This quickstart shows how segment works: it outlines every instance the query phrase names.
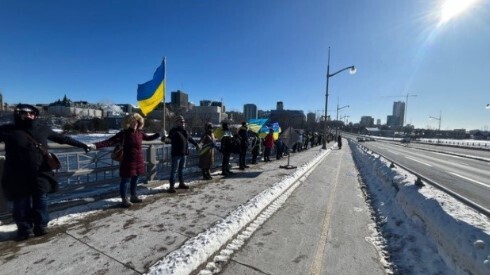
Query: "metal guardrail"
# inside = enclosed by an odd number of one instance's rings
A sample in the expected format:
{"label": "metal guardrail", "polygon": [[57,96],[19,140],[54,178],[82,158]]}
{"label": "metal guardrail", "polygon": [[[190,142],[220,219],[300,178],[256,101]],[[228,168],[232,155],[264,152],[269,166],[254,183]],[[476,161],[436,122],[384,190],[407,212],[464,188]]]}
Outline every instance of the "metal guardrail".
{"label": "metal guardrail", "polygon": [[[97,197],[115,193],[119,188],[118,184],[120,180],[119,175],[119,163],[110,158],[112,147],[86,153],[77,148],[64,145],[50,144],[49,150],[57,155],[61,163],[61,169],[54,171],[59,183],[60,188],[58,192],[50,195],[50,209],[52,209],[51,205],[59,205],[61,201],[67,201],[86,196],[92,196],[97,193]],[[139,178],[139,182],[147,183],[155,181],[168,179],[170,175],[171,163],[170,146],[159,142],[145,142],[143,145],[143,155],[145,163],[145,174]],[[195,149],[191,147],[184,173],[191,173],[197,169],[199,158],[198,154]],[[5,220],[10,218],[10,204],[5,199],[0,190],[0,220]],[[215,156],[215,168],[221,165],[222,155],[218,153]],[[0,161],[0,179],[3,172],[4,156]]]}
{"label": "metal guardrail", "polygon": [[371,151],[379,155],[387,160],[393,164],[407,171],[412,174],[413,174],[417,177],[417,181],[415,184],[419,186],[423,185],[422,181],[423,181],[441,190],[442,191],[447,193],[453,197],[466,205],[471,207],[490,218],[490,210],[480,205],[453,191],[430,179],[421,175],[413,170],[408,168],[378,152],[366,147],[353,139],[351,141],[355,142],[365,151]]}

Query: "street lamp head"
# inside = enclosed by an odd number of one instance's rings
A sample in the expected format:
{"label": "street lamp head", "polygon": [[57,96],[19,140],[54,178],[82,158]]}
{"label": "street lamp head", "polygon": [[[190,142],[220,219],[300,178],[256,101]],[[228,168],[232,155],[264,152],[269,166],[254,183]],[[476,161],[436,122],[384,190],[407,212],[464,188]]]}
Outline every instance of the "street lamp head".
{"label": "street lamp head", "polygon": [[350,74],[355,74],[357,72],[357,68],[354,66],[352,66],[349,71]]}
{"label": "street lamp head", "polygon": [[485,108],[488,109],[490,109],[490,104],[487,104]]}

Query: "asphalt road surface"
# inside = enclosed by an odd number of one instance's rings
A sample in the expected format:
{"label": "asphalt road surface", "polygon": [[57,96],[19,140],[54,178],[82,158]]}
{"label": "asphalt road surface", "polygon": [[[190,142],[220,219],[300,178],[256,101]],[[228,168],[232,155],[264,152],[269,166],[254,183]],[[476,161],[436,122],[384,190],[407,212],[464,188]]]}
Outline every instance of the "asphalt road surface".
{"label": "asphalt road surface", "polygon": [[233,275],[286,274],[386,274],[377,249],[369,240],[375,232],[372,230],[374,224],[370,217],[368,208],[359,185],[349,146],[345,146],[340,150],[335,150],[316,167],[307,178],[291,195],[285,203],[267,222],[262,225],[239,251],[233,254],[232,258],[224,268],[221,274]]}

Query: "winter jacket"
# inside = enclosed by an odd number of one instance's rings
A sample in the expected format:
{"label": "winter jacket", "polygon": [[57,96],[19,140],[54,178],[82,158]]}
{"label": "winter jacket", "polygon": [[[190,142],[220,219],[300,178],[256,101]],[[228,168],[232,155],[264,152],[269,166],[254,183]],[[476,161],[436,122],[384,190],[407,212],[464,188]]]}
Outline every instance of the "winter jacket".
{"label": "winter jacket", "polygon": [[143,175],[145,172],[145,165],[142,150],[142,140],[149,141],[159,138],[161,134],[157,133],[152,135],[148,135],[141,130],[129,128],[130,129],[123,130],[117,133],[117,134],[106,140],[95,143],[97,149],[105,147],[113,146],[120,143],[123,144],[123,158],[120,163],[119,172],[121,178],[129,178],[134,176]]}
{"label": "winter jacket", "polygon": [[209,169],[213,167],[214,165],[214,158],[215,139],[213,134],[212,133],[210,134],[204,134],[201,138],[200,142],[198,142],[202,144],[200,151],[199,149],[199,168],[204,169]]}
{"label": "winter jacket", "polygon": [[8,124],[0,126],[0,142],[5,142],[5,155],[6,159],[4,165],[2,184],[5,196],[9,200],[13,200],[19,198],[41,193],[55,192],[52,187],[57,188],[57,182],[52,171],[44,161],[42,153],[28,137],[26,133],[28,133],[39,143],[46,149],[48,140],[61,144],[67,144],[82,148],[86,148],[85,144],[69,137],[53,131],[46,125],[42,124],[36,120],[29,128],[14,124]]}
{"label": "winter jacket", "polygon": [[267,134],[264,140],[264,146],[267,148],[272,148],[274,145],[274,138],[272,134]]}
{"label": "winter jacket", "polygon": [[187,155],[189,154],[188,143],[189,143],[193,144],[197,149],[198,145],[197,142],[192,139],[186,129],[180,126],[179,126],[172,128],[169,133],[168,137],[165,141],[166,143],[170,143],[172,146],[171,151],[171,155],[174,156],[180,156]]}

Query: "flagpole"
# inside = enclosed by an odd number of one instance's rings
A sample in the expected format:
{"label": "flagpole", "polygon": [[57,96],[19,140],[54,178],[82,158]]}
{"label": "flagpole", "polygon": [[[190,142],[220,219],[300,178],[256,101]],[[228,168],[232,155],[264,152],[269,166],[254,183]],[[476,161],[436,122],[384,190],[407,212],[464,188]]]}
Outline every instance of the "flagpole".
{"label": "flagpole", "polygon": [[164,70],[163,71],[164,87],[163,104],[163,130],[162,132],[164,136],[165,134],[165,122],[166,114],[165,97],[167,92],[166,89],[166,58],[164,55],[163,62],[163,66]]}

